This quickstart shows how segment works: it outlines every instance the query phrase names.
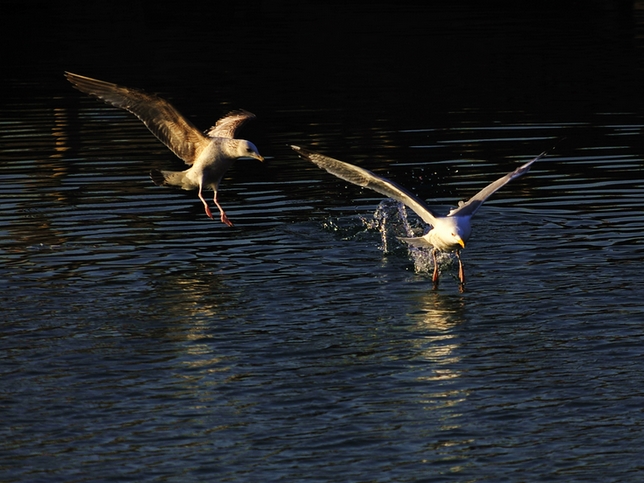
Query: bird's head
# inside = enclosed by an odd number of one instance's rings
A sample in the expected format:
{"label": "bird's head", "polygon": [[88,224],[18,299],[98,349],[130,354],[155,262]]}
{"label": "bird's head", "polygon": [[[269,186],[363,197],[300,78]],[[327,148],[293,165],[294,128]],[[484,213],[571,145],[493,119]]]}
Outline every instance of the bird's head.
{"label": "bird's head", "polygon": [[264,158],[260,155],[256,146],[252,142],[245,140],[235,140],[239,142],[237,142],[235,148],[235,157],[238,159],[256,159],[260,161],[264,161]]}
{"label": "bird's head", "polygon": [[434,237],[435,241],[434,245],[443,250],[456,250],[464,248],[469,237],[471,229],[469,221],[469,218],[453,217],[448,217],[437,218],[437,223],[434,229],[435,233]]}
{"label": "bird's head", "polygon": [[452,232],[451,234],[450,234],[453,239],[454,244],[460,245],[463,248],[465,248],[465,242],[463,238],[457,233]]}

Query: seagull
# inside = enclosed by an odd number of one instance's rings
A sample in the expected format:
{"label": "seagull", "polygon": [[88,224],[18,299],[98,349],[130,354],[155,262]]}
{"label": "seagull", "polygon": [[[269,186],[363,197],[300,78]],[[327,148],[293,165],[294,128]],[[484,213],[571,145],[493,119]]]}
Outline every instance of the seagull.
{"label": "seagull", "polygon": [[212,189],[214,193],[214,202],[220,212],[221,221],[229,226],[233,226],[217,199],[218,187],[225,172],[231,167],[235,160],[252,158],[263,161],[255,145],[249,141],[235,138],[237,132],[244,123],[255,118],[254,114],[244,110],[233,111],[218,120],[215,125],[203,134],[187,119],[178,112],[168,101],[139,89],[130,88],[80,75],[65,72],[66,77],[76,89],[96,97],[111,105],[127,110],[139,118],[155,136],[191,168],[184,171],[151,170],[150,174],[152,181],[157,185],[178,187],[187,190],[198,189],[198,197],[202,201],[207,216],[214,219],[208,204],[201,193],[205,189]]}
{"label": "seagull", "polygon": [[439,216],[413,194],[395,183],[372,172],[354,165],[296,146],[291,144],[291,148],[301,156],[339,178],[354,184],[371,189],[404,204],[412,210],[426,223],[432,227],[424,236],[399,239],[410,245],[417,247],[431,247],[434,267],[432,279],[435,288],[437,287],[439,276],[437,260],[437,252],[454,252],[458,260],[459,268],[459,280],[462,288],[465,283],[465,276],[460,254],[471,234],[471,219],[480,207],[492,194],[512,180],[521,176],[529,171],[532,164],[547,154],[546,150],[538,156],[485,187],[467,201],[461,202],[445,216]]}

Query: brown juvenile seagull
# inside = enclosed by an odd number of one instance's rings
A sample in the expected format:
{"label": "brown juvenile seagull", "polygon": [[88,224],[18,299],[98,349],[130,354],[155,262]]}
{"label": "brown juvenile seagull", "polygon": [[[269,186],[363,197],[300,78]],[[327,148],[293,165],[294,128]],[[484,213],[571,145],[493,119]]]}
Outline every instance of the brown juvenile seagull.
{"label": "brown juvenile seagull", "polygon": [[445,216],[440,216],[428,208],[425,203],[418,199],[415,195],[389,180],[357,166],[296,146],[290,147],[301,156],[339,178],[354,184],[371,189],[404,204],[416,213],[421,219],[433,228],[421,237],[399,238],[410,245],[420,247],[431,247],[434,266],[432,280],[435,287],[438,283],[439,272],[436,257],[437,251],[455,252],[459,265],[459,279],[462,286],[465,282],[464,268],[460,258],[460,250],[465,248],[465,244],[471,233],[471,218],[487,198],[510,181],[528,172],[532,164],[547,154],[547,151],[485,187],[466,202],[460,202],[458,207],[453,209]]}
{"label": "brown juvenile seagull", "polygon": [[249,120],[255,119],[255,115],[245,110],[239,110],[231,112],[222,118],[203,135],[191,122],[180,114],[168,101],[139,89],[131,88],[67,72],[65,76],[76,89],[96,97],[114,106],[127,110],[139,118],[158,139],[191,168],[181,172],[160,170],[152,170],[150,174],[152,180],[156,185],[173,186],[188,190],[198,188],[198,195],[204,206],[206,215],[213,219],[210,209],[202,194],[203,189],[212,189],[214,193],[214,202],[219,209],[222,222],[229,226],[233,225],[218,202],[217,195],[218,186],[224,174],[237,159],[253,158],[263,161],[255,145],[247,140],[235,139],[235,135],[240,127]]}

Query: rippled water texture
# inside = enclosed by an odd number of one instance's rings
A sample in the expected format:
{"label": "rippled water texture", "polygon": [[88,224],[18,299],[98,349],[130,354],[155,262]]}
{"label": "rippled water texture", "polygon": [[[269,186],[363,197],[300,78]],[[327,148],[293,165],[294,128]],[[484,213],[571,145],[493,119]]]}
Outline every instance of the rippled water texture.
{"label": "rippled water texture", "polygon": [[[1,85],[0,162],[0,481],[253,481],[416,482],[641,481],[644,438],[644,319],[642,274],[644,218],[641,3],[594,2],[580,11],[565,2],[519,8],[503,1],[490,11],[471,1],[441,7],[375,6],[368,10],[311,2],[204,9],[200,18],[144,2],[133,5],[127,19],[113,10],[43,8],[36,13],[15,2],[2,25],[24,24],[22,43],[39,61],[8,51]],[[75,91],[62,76],[63,69],[161,93],[204,130],[233,107],[254,111],[259,119],[246,133],[268,161],[239,161],[221,184],[220,199],[235,228],[208,219],[195,193],[153,186],[149,169],[180,169],[182,165],[135,117]],[[374,193],[346,184],[298,157],[286,145],[298,143],[394,179],[443,212],[563,138],[553,152],[487,202],[474,218],[472,238],[462,256],[469,283],[461,294],[453,257],[440,257],[441,285],[432,291],[429,253],[408,251],[396,236],[425,229],[417,216]]]}

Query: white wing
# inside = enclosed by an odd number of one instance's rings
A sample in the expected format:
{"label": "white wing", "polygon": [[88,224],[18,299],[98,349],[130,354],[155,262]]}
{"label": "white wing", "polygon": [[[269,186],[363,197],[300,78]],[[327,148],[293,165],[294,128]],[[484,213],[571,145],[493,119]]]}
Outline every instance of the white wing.
{"label": "white wing", "polygon": [[404,204],[412,210],[422,219],[427,223],[431,225],[435,225],[437,216],[421,201],[414,195],[391,181],[376,175],[372,172],[348,163],[319,154],[300,147],[291,145],[291,148],[304,158],[309,160],[320,167],[339,178],[354,184],[371,189],[381,194],[391,198]]}
{"label": "white wing", "polygon": [[543,153],[511,172],[495,181],[484,188],[467,201],[460,204],[458,208],[451,210],[448,216],[473,216],[480,207],[492,194],[512,180],[521,176],[528,172],[532,164],[547,154],[545,150]]}

